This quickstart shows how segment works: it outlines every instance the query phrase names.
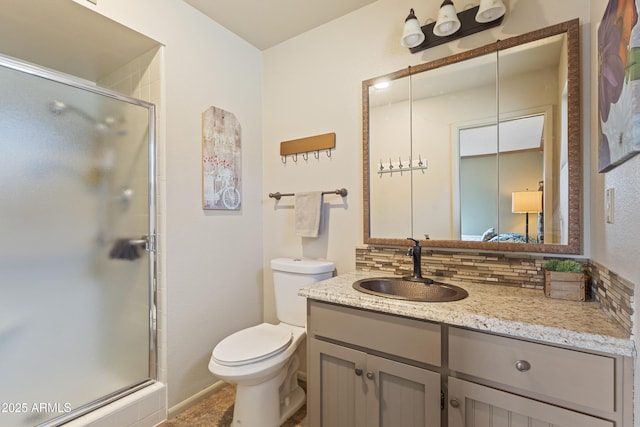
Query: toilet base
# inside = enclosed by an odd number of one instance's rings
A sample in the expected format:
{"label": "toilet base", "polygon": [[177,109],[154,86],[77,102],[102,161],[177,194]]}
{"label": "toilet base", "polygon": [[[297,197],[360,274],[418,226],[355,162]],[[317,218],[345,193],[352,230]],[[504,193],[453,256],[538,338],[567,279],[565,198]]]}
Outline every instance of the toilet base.
{"label": "toilet base", "polygon": [[285,401],[280,404],[280,413],[281,415],[280,424],[282,424],[288,419],[296,413],[304,404],[306,400],[306,396],[304,391],[298,384],[291,392],[287,399],[285,397]]}
{"label": "toilet base", "polygon": [[305,391],[299,386],[295,386],[281,404],[279,390],[282,380],[277,376],[263,383],[252,385],[237,385],[232,427],[250,427],[254,426],[269,427],[278,427],[294,414],[305,403]]}

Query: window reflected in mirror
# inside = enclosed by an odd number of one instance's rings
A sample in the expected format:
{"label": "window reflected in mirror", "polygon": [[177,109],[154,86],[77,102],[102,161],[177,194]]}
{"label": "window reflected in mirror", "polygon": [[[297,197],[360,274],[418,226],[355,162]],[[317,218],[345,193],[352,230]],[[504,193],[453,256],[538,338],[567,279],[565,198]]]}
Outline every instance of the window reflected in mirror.
{"label": "window reflected in mirror", "polygon": [[[545,123],[545,114],[535,114],[501,122],[498,130],[495,124],[483,125],[458,129],[460,177],[459,188],[461,212],[460,239],[466,241],[529,243],[542,243],[544,230],[544,211],[534,212],[530,216],[535,222],[527,234],[525,228],[525,217],[511,210],[498,212],[499,192],[510,195],[515,192],[532,190],[536,192],[543,181],[544,166],[543,157],[543,134]],[[500,170],[502,185],[498,190],[498,161],[506,163]],[[498,145],[500,156],[498,160]]]}

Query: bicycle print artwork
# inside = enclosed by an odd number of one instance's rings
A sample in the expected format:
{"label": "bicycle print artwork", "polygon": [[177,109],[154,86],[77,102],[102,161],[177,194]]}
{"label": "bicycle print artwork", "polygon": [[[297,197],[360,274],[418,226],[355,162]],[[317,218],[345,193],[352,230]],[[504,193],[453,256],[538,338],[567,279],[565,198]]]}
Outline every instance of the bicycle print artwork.
{"label": "bicycle print artwork", "polygon": [[240,187],[241,171],[241,127],[234,114],[216,107],[210,107],[202,113],[203,155],[202,179],[203,191],[203,209],[211,209],[234,210],[240,209],[241,203],[241,191]]}

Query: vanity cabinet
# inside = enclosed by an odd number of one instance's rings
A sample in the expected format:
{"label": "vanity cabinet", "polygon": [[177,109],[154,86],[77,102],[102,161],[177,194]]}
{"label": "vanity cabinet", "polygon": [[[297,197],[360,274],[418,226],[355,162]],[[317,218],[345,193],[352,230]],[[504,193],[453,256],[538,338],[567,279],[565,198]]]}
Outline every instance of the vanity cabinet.
{"label": "vanity cabinet", "polygon": [[307,410],[309,427],[385,427],[441,427],[441,373],[436,371],[441,362],[441,326],[436,324],[308,300],[308,387]]}
{"label": "vanity cabinet", "polygon": [[309,427],[375,427],[382,426],[405,427],[632,427],[633,365],[632,358],[541,343],[436,323],[308,299],[308,367],[307,411]]}
{"label": "vanity cabinet", "polygon": [[605,427],[632,426],[631,414],[622,409],[631,407],[630,402],[624,402],[631,394],[631,367],[629,358],[590,353],[452,327],[448,327],[448,427],[495,427],[507,425],[512,426]]}

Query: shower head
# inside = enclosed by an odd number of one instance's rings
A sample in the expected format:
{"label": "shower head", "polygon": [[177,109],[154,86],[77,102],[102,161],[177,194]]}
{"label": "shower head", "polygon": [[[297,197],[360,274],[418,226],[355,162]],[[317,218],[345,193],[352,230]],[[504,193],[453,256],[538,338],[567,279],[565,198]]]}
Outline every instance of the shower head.
{"label": "shower head", "polygon": [[78,108],[59,100],[52,100],[48,105],[49,109],[52,113],[56,115],[60,115],[68,111],[72,111],[86,120],[94,124],[100,123],[94,118],[90,115],[84,111]]}
{"label": "shower head", "polygon": [[79,116],[92,123],[97,131],[102,134],[106,133],[114,126],[118,124],[118,120],[111,116],[107,116],[103,121],[99,121],[83,110],[59,100],[53,100],[48,105],[49,110],[56,115],[61,115],[67,111],[73,111]]}

